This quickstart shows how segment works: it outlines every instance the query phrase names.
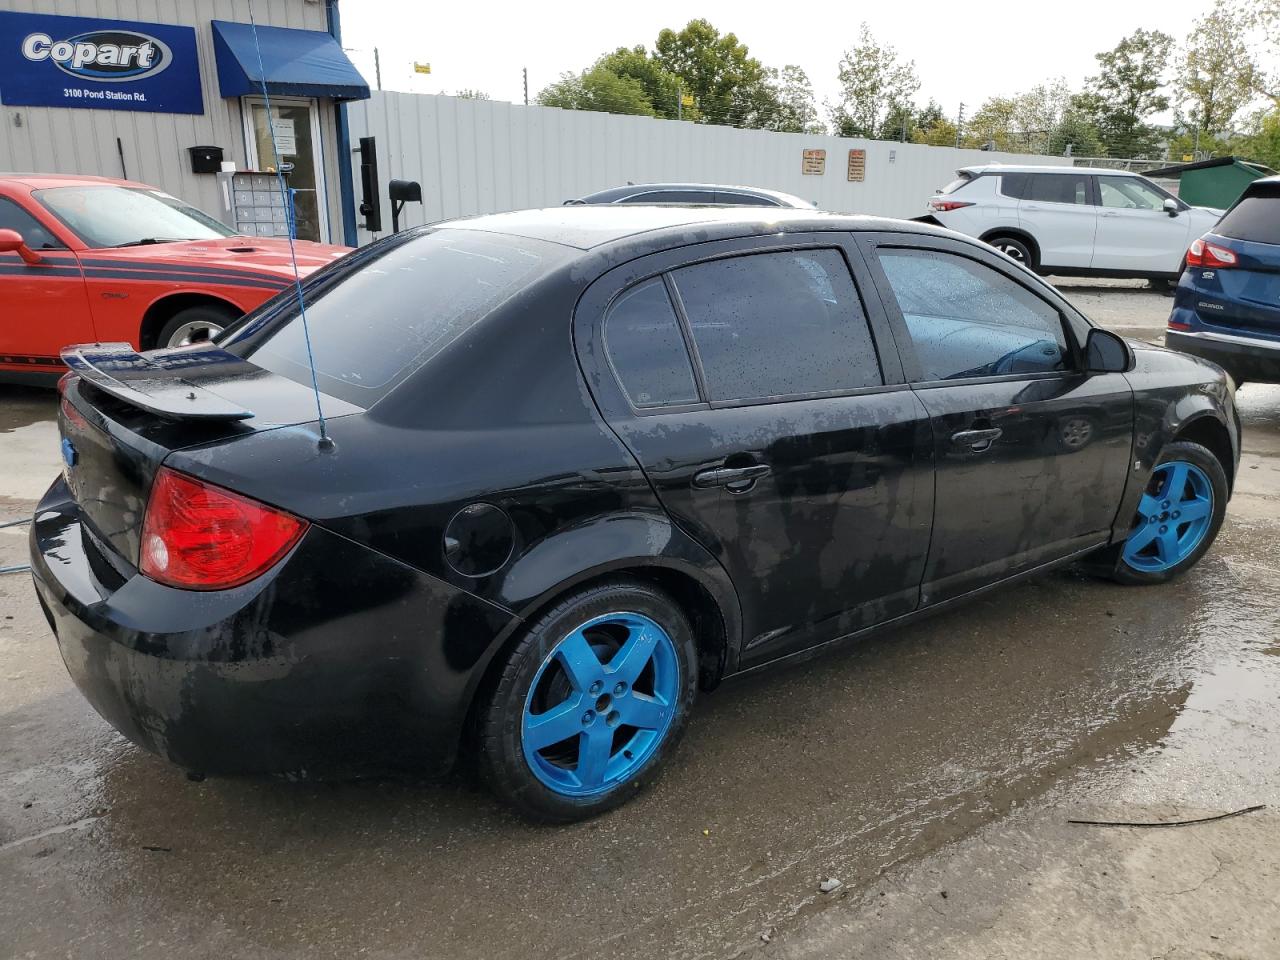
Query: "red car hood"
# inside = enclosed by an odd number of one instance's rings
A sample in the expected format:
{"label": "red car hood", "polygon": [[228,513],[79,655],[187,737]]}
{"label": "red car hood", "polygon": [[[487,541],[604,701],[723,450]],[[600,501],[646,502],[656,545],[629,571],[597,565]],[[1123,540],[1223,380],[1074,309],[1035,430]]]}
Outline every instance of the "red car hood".
{"label": "red car hood", "polygon": [[[229,268],[241,268],[258,272],[276,273],[286,279],[293,279],[293,267],[288,239],[275,238],[232,237],[224,239],[173,242],[131,247],[87,251],[82,255],[100,257],[107,254],[114,261],[135,260],[141,264],[164,264]],[[294,241],[298,271],[305,276],[350,252],[350,248],[307,241]]]}

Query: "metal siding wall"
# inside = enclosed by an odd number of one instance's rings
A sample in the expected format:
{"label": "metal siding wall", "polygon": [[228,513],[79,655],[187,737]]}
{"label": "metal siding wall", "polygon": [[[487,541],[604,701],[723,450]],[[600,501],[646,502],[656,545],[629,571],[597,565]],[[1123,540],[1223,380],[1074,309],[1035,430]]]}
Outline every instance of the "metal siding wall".
{"label": "metal siding wall", "polygon": [[[104,110],[0,106],[0,170],[122,176],[115,138],[121,137],[129,179],[154,185],[216,216],[221,212],[215,176],[192,174],[187,147],[208,144],[223,146],[225,158],[246,167],[244,135],[239,100],[219,97],[211,20],[249,21],[249,0],[0,0],[0,9],[193,26],[196,30],[205,110],[203,116]],[[254,12],[259,24],[327,31],[324,3],[305,0],[254,0]],[[320,100],[322,148],[332,238],[341,242],[341,220],[332,101]],[[23,126],[15,127],[15,117],[21,115]]]}
{"label": "metal siding wall", "polygon": [[[1007,154],[902,143],[736,129],[654,119],[395,92],[375,92],[371,101],[349,106],[352,142],[367,134],[377,137],[384,228],[391,229],[387,184],[390,179],[417,180],[422,184],[424,203],[406,205],[401,226],[519,208],[560,205],[566,200],[627,182],[694,181],[747,184],[790,192],[831,211],[907,217],[923,214],[925,198],[953,178],[957,167],[997,162],[1071,165],[1069,158]],[[825,176],[805,176],[800,172],[803,149],[827,150]],[[866,181],[847,182],[847,151],[856,148],[866,149]],[[361,228],[361,244],[373,238]]]}

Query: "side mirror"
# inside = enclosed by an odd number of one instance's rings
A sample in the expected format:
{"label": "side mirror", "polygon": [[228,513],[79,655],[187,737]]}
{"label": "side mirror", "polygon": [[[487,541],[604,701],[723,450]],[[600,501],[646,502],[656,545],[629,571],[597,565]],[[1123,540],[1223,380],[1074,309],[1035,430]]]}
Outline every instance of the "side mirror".
{"label": "side mirror", "polygon": [[1176,217],[1180,211],[1180,207],[1178,202],[1172,198],[1166,198],[1163,203],[1163,210],[1171,217]]}
{"label": "side mirror", "polygon": [[1135,360],[1132,349],[1125,340],[1113,332],[1099,328],[1093,328],[1087,338],[1085,348],[1086,371],[1090,373],[1128,372],[1134,368]]}
{"label": "side mirror", "polygon": [[20,234],[16,231],[9,229],[0,229],[0,252],[17,252],[23,261],[29,265],[42,263],[42,257],[29,248]]}

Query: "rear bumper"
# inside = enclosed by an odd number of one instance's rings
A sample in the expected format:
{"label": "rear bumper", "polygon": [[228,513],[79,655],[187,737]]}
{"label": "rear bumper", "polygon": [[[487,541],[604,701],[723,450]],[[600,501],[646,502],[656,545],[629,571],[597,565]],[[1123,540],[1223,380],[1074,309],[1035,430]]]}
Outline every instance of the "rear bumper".
{"label": "rear bumper", "polygon": [[62,479],[57,481],[39,504],[29,537],[36,590],[72,680],[99,714],[130,740],[186,768],[202,772],[341,772],[375,763],[441,772],[452,764],[470,697],[489,650],[514,623],[510,613],[323,529],[312,527],[291,555],[257,581],[231,590],[201,593],[171,589],[139,575],[117,573],[84,525]]}
{"label": "rear bumper", "polygon": [[1184,331],[1166,330],[1165,345],[1171,349],[1203,358],[1218,364],[1238,382],[1280,382],[1280,342],[1205,331]]}

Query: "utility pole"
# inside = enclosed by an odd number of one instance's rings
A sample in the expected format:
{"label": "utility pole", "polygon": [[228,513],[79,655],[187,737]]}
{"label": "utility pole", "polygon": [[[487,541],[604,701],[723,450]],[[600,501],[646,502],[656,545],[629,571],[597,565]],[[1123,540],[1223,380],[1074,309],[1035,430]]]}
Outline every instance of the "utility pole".
{"label": "utility pole", "polygon": [[528,72],[527,67],[522,69],[523,75],[524,106],[525,104],[527,106],[529,101],[528,96]]}
{"label": "utility pole", "polygon": [[382,86],[380,64],[380,60],[378,48],[375,46],[373,49],[375,64],[376,87],[378,91],[382,91]]}
{"label": "utility pole", "polygon": [[957,122],[957,130],[955,142],[955,147],[960,148],[962,130],[963,128],[965,104],[962,101],[959,106],[959,110]]}

